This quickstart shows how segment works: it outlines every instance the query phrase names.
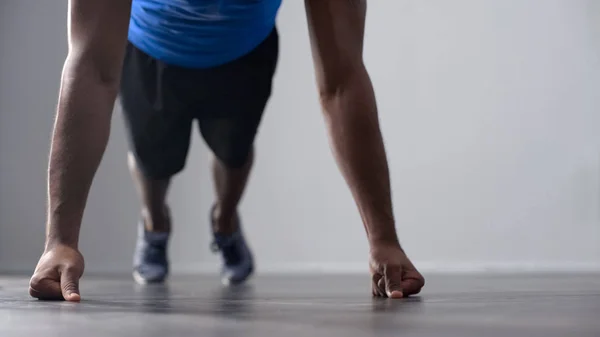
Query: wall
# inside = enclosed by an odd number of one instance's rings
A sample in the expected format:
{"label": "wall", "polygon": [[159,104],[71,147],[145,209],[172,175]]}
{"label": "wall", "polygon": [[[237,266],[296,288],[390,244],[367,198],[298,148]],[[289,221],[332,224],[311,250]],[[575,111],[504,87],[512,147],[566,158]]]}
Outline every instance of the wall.
{"label": "wall", "polygon": [[[399,234],[408,252],[425,271],[506,270],[600,270],[600,67],[600,6],[596,0],[426,0],[370,1],[365,57],[375,85],[390,162]],[[330,155],[318,107],[302,5],[301,1],[285,1],[279,21],[282,49],[275,90],[257,144],[259,157],[242,208],[246,228],[262,271],[366,271],[367,248],[357,211]],[[30,271],[34,268],[44,241],[45,177],[48,147],[62,63],[66,52],[66,1],[4,0],[0,20],[0,271]],[[130,267],[139,206],[126,169],[124,132],[121,117],[117,112],[108,149],[94,183],[84,221],[81,244],[89,272],[126,272]],[[205,147],[196,134],[186,171],[176,179],[169,201],[173,204],[175,232],[170,252],[175,272],[215,271],[217,258],[210,253],[207,214],[212,198]]]}

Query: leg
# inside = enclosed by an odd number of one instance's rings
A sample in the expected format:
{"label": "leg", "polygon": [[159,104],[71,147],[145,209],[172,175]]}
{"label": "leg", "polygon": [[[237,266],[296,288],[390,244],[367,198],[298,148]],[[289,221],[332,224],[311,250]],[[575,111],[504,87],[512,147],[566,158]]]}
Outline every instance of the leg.
{"label": "leg", "polygon": [[170,184],[170,178],[162,179],[153,179],[146,176],[140,169],[134,154],[131,152],[128,153],[128,167],[135,184],[139,199],[141,200],[142,206],[141,214],[143,222],[147,231],[160,232],[171,232],[171,222],[169,209],[166,203],[166,199],[168,188]]}
{"label": "leg", "polygon": [[152,283],[165,281],[169,268],[167,248],[171,225],[169,210],[166,203],[166,196],[171,178],[184,168],[190,141],[192,118],[184,107],[185,97],[174,96],[181,91],[166,79],[177,82],[178,78],[171,76],[171,68],[141,52],[129,44],[124,63],[121,85],[121,102],[130,142],[130,151],[128,155],[128,165],[142,205],[141,216],[138,226],[138,236],[134,257],[134,279],[140,283]]}
{"label": "leg", "polygon": [[264,110],[271,93],[271,86],[278,55],[278,32],[274,30],[272,34],[252,52],[234,62],[207,72],[205,79],[212,85],[206,100],[201,108],[202,112],[198,118],[201,134],[213,153],[212,168],[216,198],[210,217],[214,238],[213,249],[220,252],[223,258],[222,281],[226,284],[236,284],[245,281],[251,274],[254,268],[252,255],[244,237],[238,212],[238,205],[242,197],[254,159],[253,144]]}
{"label": "leg", "polygon": [[226,235],[230,235],[237,231],[239,224],[239,218],[237,212],[237,207],[240,201],[246,186],[253,163],[254,155],[254,151],[251,149],[244,164],[238,168],[228,166],[214,155],[212,157],[212,172],[216,197],[216,201],[212,213],[212,223],[214,232]]}
{"label": "leg", "polygon": [[252,143],[262,112],[263,106],[258,117],[250,113],[243,118],[200,119],[200,127],[203,135],[213,152],[212,168],[216,195],[216,200],[210,214],[210,219],[214,240],[212,247],[215,252],[220,252],[223,258],[222,281],[225,285],[242,283],[251,275],[254,269],[253,257],[244,237],[237,208],[246,186],[253,161]]}

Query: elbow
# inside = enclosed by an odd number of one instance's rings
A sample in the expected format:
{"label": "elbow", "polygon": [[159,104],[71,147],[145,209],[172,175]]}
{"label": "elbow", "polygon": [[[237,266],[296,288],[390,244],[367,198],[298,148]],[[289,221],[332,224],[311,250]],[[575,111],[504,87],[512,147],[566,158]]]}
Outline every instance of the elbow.
{"label": "elbow", "polygon": [[371,96],[372,88],[371,82],[368,74],[364,66],[360,65],[355,67],[349,68],[338,72],[332,73],[328,76],[320,76],[318,82],[318,88],[319,100],[325,117],[330,118],[353,109],[349,109],[351,105],[362,101]]}
{"label": "elbow", "polygon": [[113,88],[117,88],[120,83],[121,73],[121,69],[106,69],[98,67],[93,68],[94,76],[100,84]]}
{"label": "elbow", "polygon": [[345,80],[341,81],[337,80],[332,82],[320,83],[318,85],[318,90],[319,100],[321,107],[322,112],[327,119],[338,113],[342,110],[339,106],[343,103],[344,97],[346,97],[351,84],[349,80]]}
{"label": "elbow", "polygon": [[323,71],[317,78],[318,92],[321,103],[326,103],[345,95],[349,92],[355,90],[357,86],[366,81],[370,82],[367,71],[364,65],[362,63],[344,67],[340,67],[336,69]]}
{"label": "elbow", "polygon": [[341,83],[334,85],[319,85],[318,90],[319,100],[322,106],[325,108],[338,97],[342,95],[345,90],[346,85]]}
{"label": "elbow", "polygon": [[348,88],[351,84],[353,76],[351,73],[338,72],[334,74],[328,74],[321,76],[317,83],[318,87],[318,92],[321,103],[326,103],[342,95]]}
{"label": "elbow", "polygon": [[121,62],[103,62],[96,57],[89,57],[84,54],[76,54],[70,53],[67,57],[64,69],[64,76],[68,79],[73,80],[78,82],[81,81],[91,82],[97,85],[114,90],[118,90],[121,77],[122,66]]}

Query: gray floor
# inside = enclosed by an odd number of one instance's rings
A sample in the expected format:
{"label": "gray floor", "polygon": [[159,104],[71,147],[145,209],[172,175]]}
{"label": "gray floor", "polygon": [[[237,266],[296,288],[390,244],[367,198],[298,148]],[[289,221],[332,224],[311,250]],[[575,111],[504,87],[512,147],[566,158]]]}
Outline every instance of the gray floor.
{"label": "gray floor", "polygon": [[361,337],[368,336],[410,336],[483,337],[487,336],[600,337],[600,275],[456,276],[429,275],[426,289],[420,297],[396,301],[371,299],[368,279],[364,275],[343,277],[308,276],[258,277],[248,287],[223,289],[212,276],[171,279],[168,286],[139,287],[128,278],[85,278],[82,283],[83,302],[79,304],[35,301],[27,296],[27,279],[20,277],[0,277],[0,337],[24,336],[65,337],[125,336],[166,337],[205,336],[244,336],[248,337],[283,336],[329,336]]}

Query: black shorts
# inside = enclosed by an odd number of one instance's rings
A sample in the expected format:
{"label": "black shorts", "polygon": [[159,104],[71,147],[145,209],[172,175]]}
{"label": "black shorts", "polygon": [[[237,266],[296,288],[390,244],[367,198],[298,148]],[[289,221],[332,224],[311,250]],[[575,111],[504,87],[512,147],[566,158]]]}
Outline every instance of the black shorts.
{"label": "black shorts", "polygon": [[164,179],[173,176],[184,168],[190,143],[193,120],[198,120],[199,129],[203,138],[216,157],[229,167],[235,168],[243,166],[248,158],[266,105],[271,93],[272,80],[278,59],[278,34],[275,28],[267,39],[251,52],[235,61],[216,67],[204,69],[191,69],[166,64],[149,56],[131,44],[127,45],[120,90],[120,97],[130,141],[130,148],[144,174],[152,179]]}

